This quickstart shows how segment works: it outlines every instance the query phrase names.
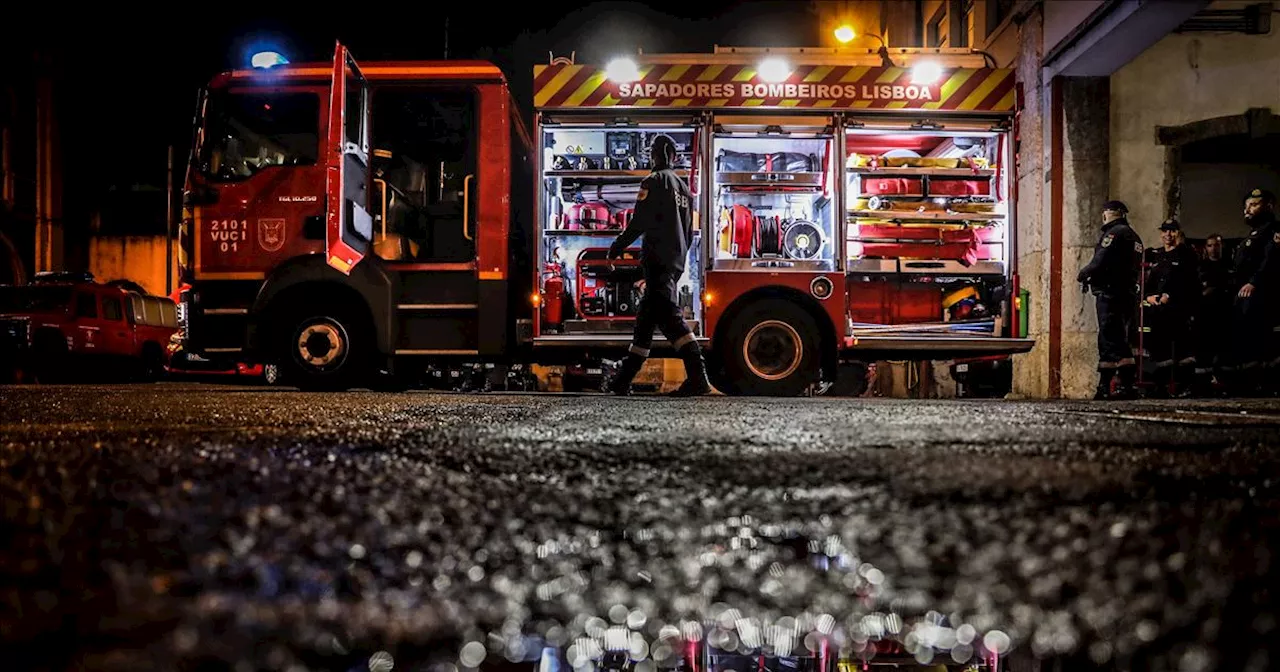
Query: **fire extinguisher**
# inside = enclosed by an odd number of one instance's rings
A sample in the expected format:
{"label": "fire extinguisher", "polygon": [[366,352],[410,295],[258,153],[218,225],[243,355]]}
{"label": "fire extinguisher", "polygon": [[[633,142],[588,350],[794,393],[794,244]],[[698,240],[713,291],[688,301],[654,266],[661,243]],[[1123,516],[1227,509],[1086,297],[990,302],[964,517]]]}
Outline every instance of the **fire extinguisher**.
{"label": "fire extinguisher", "polygon": [[546,262],[543,273],[542,308],[542,321],[549,325],[560,325],[563,319],[564,280],[560,264],[553,262]]}

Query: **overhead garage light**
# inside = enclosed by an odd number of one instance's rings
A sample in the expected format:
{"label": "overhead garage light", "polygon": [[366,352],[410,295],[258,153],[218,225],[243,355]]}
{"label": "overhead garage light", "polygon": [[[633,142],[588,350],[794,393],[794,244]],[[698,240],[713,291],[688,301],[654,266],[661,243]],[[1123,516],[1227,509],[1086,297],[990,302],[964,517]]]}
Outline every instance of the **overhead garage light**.
{"label": "overhead garage light", "polygon": [[912,83],[918,85],[930,85],[935,83],[942,77],[942,68],[936,61],[922,61],[912,66]]}
{"label": "overhead garage light", "polygon": [[784,59],[776,57],[772,57],[762,60],[758,67],[758,74],[763,81],[773,83],[785,81],[791,74],[791,69],[788,63]]}
{"label": "overhead garage light", "polygon": [[606,76],[609,80],[621,83],[634,82],[640,80],[640,75],[638,66],[634,60],[624,57],[619,57],[609,62],[606,68]]}

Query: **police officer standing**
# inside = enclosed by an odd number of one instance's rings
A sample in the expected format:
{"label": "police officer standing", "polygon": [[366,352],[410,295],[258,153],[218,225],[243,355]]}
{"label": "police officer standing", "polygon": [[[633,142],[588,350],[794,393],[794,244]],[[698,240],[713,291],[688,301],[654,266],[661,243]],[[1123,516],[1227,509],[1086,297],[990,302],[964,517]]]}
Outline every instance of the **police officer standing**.
{"label": "police officer standing", "polygon": [[1220,382],[1220,368],[1223,364],[1231,321],[1232,307],[1235,289],[1231,284],[1231,264],[1223,257],[1223,237],[1217,233],[1212,233],[1206,238],[1203,258],[1199,260],[1198,269],[1200,288],[1200,298],[1193,326],[1195,333],[1195,381],[1193,385],[1193,396],[1204,397],[1213,395],[1215,378]]}
{"label": "police officer standing", "polygon": [[1144,327],[1150,326],[1150,333],[1143,343],[1154,366],[1153,389],[1155,396],[1166,396],[1174,385],[1184,386],[1190,383],[1190,374],[1195,361],[1191,341],[1191,324],[1199,298],[1198,260],[1195,253],[1182,238],[1180,224],[1176,219],[1167,219],[1160,227],[1162,248],[1148,258],[1152,263],[1144,288]]}
{"label": "police officer standing", "polygon": [[1277,356],[1274,329],[1280,297],[1280,240],[1280,229],[1275,216],[1275,195],[1268,190],[1254,189],[1245,200],[1244,216],[1251,229],[1249,236],[1237,249],[1234,262],[1233,281],[1238,288],[1234,306],[1233,393],[1247,395],[1260,393],[1268,377]]}
{"label": "police officer standing", "polygon": [[692,217],[692,195],[687,184],[672,170],[677,156],[675,143],[668,135],[660,134],[653,139],[650,148],[652,172],[640,185],[632,219],[611,246],[608,258],[618,258],[629,245],[642,236],[641,262],[645,287],[634,328],[633,339],[629,352],[611,386],[612,391],[619,395],[629,394],[632,381],[649,355],[654,328],[658,327],[681,356],[686,368],[686,379],[674,396],[694,396],[709,393],[711,389],[699,344],[682,317],[677,301],[677,284],[684,271],[693,234]]}
{"label": "police officer standing", "polygon": [[[1127,221],[1127,208],[1122,202],[1113,200],[1104,204],[1102,233],[1091,261],[1078,273],[1077,280],[1095,295],[1098,325],[1099,380],[1094,399],[1135,398],[1136,365],[1131,340],[1133,325],[1138,308],[1138,285],[1143,249],[1142,241]],[[1119,384],[1116,395],[1111,395],[1111,382],[1118,374]]]}

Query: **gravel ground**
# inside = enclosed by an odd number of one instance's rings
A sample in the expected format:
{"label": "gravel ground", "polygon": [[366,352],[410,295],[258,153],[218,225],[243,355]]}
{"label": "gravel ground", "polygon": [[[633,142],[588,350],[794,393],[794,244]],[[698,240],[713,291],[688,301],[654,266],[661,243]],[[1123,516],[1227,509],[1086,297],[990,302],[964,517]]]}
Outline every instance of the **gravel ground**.
{"label": "gravel ground", "polygon": [[434,670],[532,666],[542,646],[558,646],[571,663],[589,659],[602,647],[630,649],[642,672],[671,665],[681,632],[726,649],[803,652],[823,638],[849,656],[891,639],[922,662],[969,660],[999,650],[1016,669],[1050,658],[1073,669],[1268,670],[1278,665],[1275,551],[1280,550],[1280,402],[1057,403],[807,399],[620,399],[562,395],[304,394],[282,389],[163,384],[149,387],[0,387],[0,650],[39,669]]}

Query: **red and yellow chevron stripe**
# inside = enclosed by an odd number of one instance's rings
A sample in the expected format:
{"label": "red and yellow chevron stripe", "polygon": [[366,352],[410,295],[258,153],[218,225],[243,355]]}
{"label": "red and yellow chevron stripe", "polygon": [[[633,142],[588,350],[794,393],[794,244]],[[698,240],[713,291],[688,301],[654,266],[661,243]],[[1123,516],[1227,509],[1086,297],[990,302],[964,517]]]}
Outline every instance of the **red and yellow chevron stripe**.
{"label": "red and yellow chevron stripe", "polygon": [[868,109],[977,111],[1011,111],[1014,106],[1014,73],[1013,69],[959,68],[944,70],[938,82],[927,86],[912,84],[911,69],[896,67],[798,65],[785,82],[763,83],[752,65],[703,65],[650,63],[641,65],[639,81],[621,84],[608,80],[603,69],[590,65],[541,65],[534,68],[535,108],[549,109],[608,107],[613,108],[789,108],[853,110]]}

